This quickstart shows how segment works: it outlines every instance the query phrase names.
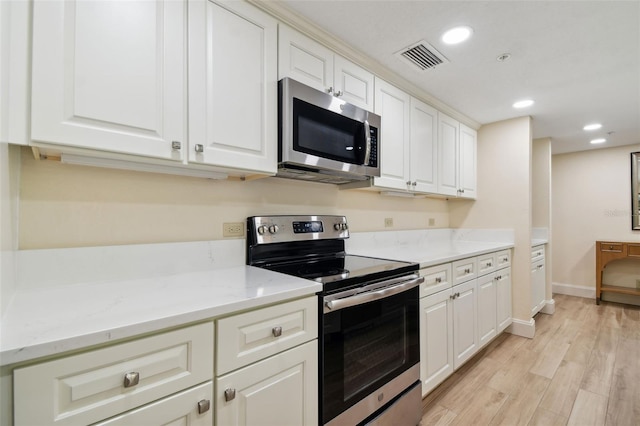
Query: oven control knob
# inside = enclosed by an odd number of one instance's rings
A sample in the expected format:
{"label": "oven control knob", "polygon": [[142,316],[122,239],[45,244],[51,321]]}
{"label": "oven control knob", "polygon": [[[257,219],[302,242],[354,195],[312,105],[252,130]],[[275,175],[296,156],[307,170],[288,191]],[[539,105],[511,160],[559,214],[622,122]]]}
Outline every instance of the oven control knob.
{"label": "oven control knob", "polygon": [[270,234],[276,234],[279,230],[278,226],[276,225],[270,225],[268,229]]}
{"label": "oven control knob", "polygon": [[267,226],[263,225],[262,225],[257,228],[257,230],[258,234],[262,235],[266,233],[267,231]]}
{"label": "oven control knob", "polygon": [[334,229],[338,231],[340,231],[342,228],[342,224],[340,223],[335,223],[334,225]]}
{"label": "oven control knob", "polygon": [[342,223],[342,227],[341,225],[342,230],[347,230],[348,228],[348,227],[347,223]]}

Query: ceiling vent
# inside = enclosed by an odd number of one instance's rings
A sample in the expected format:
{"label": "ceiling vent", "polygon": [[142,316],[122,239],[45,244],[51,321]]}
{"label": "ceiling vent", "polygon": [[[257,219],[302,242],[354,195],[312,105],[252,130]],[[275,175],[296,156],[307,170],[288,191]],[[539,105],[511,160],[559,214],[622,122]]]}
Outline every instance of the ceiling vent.
{"label": "ceiling vent", "polygon": [[411,46],[396,53],[400,57],[418,67],[420,70],[425,71],[433,68],[438,65],[449,61],[432,46],[424,41],[419,41]]}

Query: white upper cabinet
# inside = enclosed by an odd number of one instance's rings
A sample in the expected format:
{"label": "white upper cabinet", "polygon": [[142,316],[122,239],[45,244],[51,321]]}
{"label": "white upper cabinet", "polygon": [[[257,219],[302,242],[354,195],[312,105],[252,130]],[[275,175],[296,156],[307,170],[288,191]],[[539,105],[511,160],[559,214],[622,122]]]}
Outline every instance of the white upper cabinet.
{"label": "white upper cabinet", "polygon": [[440,113],[438,117],[438,136],[439,140],[438,149],[439,157],[438,166],[438,193],[445,195],[457,196],[458,192],[458,177],[459,139],[459,122],[450,117]]}
{"label": "white upper cabinet", "polygon": [[372,73],[340,56],[317,42],[285,25],[280,24],[279,29],[279,79],[289,77],[318,90],[332,94],[350,103],[370,111],[374,110],[374,78]]}
{"label": "white upper cabinet", "polygon": [[477,194],[476,176],[477,148],[477,132],[445,114],[439,113],[438,118],[438,194],[475,199]]}
{"label": "white upper cabinet", "polygon": [[382,117],[380,142],[381,150],[380,156],[381,176],[373,179],[375,186],[402,190],[406,190],[410,188],[409,174],[410,160],[409,144],[410,140],[410,128],[409,124],[410,112],[410,96],[404,92],[382,80],[375,78],[375,113]]}
{"label": "white upper cabinet", "polygon": [[245,2],[231,1],[217,2],[206,0],[189,2],[189,162],[248,170],[268,174],[275,174],[277,167],[277,20]]}
{"label": "white upper cabinet", "polygon": [[459,166],[459,188],[461,197],[475,199],[477,195],[477,132],[461,123],[460,124],[460,143]]}
{"label": "white upper cabinet", "polygon": [[437,193],[437,172],[438,168],[437,145],[437,136],[438,124],[437,117],[438,113],[436,109],[419,100],[411,97],[410,136],[410,172],[411,190],[419,192]]}
{"label": "white upper cabinet", "polygon": [[186,40],[185,1],[68,1],[38,1],[33,3],[33,45],[31,137],[33,141],[130,154],[173,160],[182,160],[186,137],[186,75],[184,63]]}

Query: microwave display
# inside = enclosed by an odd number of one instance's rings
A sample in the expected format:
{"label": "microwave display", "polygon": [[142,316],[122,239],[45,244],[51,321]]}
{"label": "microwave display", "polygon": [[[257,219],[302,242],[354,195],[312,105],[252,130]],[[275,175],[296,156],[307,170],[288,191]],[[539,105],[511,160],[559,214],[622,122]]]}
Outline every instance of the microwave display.
{"label": "microwave display", "polygon": [[378,160],[377,137],[377,128],[369,126],[370,147],[368,160],[367,158],[366,133],[367,129],[364,123],[349,118],[331,111],[294,98],[293,103],[293,146],[294,150],[319,157],[356,165],[362,165],[377,167]]}

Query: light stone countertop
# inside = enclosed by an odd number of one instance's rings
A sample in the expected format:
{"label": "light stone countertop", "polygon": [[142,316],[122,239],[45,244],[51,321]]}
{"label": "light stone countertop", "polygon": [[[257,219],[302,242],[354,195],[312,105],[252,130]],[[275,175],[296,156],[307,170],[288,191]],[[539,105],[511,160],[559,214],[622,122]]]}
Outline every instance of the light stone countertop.
{"label": "light stone countertop", "polygon": [[[2,316],[0,327],[0,365],[4,366],[89,347],[204,320],[212,319],[274,303],[312,295],[322,290],[322,286],[316,282],[244,265],[244,240],[236,240],[66,249],[36,250],[18,253],[17,269],[20,280]],[[347,253],[419,263],[422,268],[514,247],[511,230],[448,230],[352,233],[346,247]]]}
{"label": "light stone countertop", "polygon": [[[139,277],[140,271],[132,278],[121,272],[122,279],[116,279],[110,270],[108,279],[84,282],[79,278],[72,284],[50,283],[46,286],[24,285],[16,290],[11,301],[3,312],[0,328],[0,365],[7,365],[84,348],[138,335],[209,319],[290,299],[313,295],[322,289],[320,283],[241,264],[228,267],[218,267],[204,270],[151,273],[146,277]],[[69,255],[61,250],[54,251],[52,257],[63,263],[65,258],[70,261],[77,254]],[[46,253],[35,253],[40,259],[47,258]],[[119,267],[122,271],[129,266],[120,261]],[[241,262],[244,258],[241,250],[237,259]],[[91,250],[74,249],[80,254]],[[104,255],[105,249],[101,247],[99,254]],[[34,266],[46,269],[46,265]],[[189,269],[189,264],[181,269]]]}

